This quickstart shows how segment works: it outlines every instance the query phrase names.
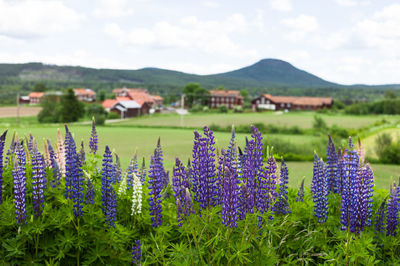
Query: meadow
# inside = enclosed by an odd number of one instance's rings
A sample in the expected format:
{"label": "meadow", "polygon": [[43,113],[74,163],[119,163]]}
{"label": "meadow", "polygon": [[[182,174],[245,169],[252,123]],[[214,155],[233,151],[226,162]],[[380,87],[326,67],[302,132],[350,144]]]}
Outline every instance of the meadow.
{"label": "meadow", "polygon": [[[150,117],[143,117],[128,119],[121,121],[115,124],[121,125],[154,126],[192,127],[197,128],[207,125],[215,124],[220,126],[241,125],[248,125],[257,123],[268,124],[284,127],[289,127],[296,126],[303,129],[307,129],[312,128],[315,112],[290,112],[286,113],[278,112],[266,112],[256,113],[250,113],[192,113],[187,115],[167,114],[157,114]],[[384,120],[394,123],[400,120],[400,116],[382,115],[371,115],[363,116],[336,114],[323,114],[317,114],[325,120],[328,126],[339,125],[344,128],[357,129],[371,125]]]}
{"label": "meadow", "polygon": [[[104,151],[105,145],[109,145],[113,152],[117,153],[121,159],[121,164],[124,169],[127,168],[130,160],[137,151],[139,158],[144,157],[147,165],[157,143],[159,137],[161,140],[161,144],[164,150],[164,158],[166,169],[172,173],[172,167],[176,157],[186,161],[191,157],[193,142],[193,129],[183,129],[156,127],[141,127],[112,124],[108,126],[99,126],[97,130],[99,135],[99,150]],[[30,133],[37,139],[39,146],[42,150],[45,139],[50,139],[52,143],[56,142],[58,128],[64,137],[65,132],[63,125],[47,125],[29,124],[30,119],[26,118],[28,122],[17,127],[13,124],[8,124],[10,136],[15,131],[19,136],[28,137]],[[298,187],[304,176],[306,184],[310,185],[312,174],[312,162],[292,162],[288,161],[288,166],[290,174],[289,187]],[[396,179],[400,172],[400,166],[396,165],[386,165],[375,163],[372,164],[375,174],[377,187],[387,189],[392,179]],[[310,147],[310,152],[312,153],[314,143],[321,141],[327,142],[327,136],[320,137],[316,136],[304,135],[264,134],[263,138],[270,138],[281,139],[294,144],[304,144]],[[70,128],[79,146],[82,139],[87,147],[90,135],[90,125],[71,124]],[[216,142],[216,147],[219,149],[227,147],[232,133],[220,132],[215,132]],[[244,147],[245,143],[245,136],[250,137],[249,134],[236,133],[238,146]],[[325,156],[325,150],[316,150],[320,156]],[[9,137],[6,142],[6,147],[10,144],[11,138]],[[7,128],[1,126],[1,119],[0,122],[0,130]],[[364,144],[368,153],[369,146]],[[146,118],[150,120],[154,118],[150,117]],[[377,117],[374,121],[381,119]],[[200,127],[196,130],[201,131]],[[221,116],[214,116],[218,118]]]}

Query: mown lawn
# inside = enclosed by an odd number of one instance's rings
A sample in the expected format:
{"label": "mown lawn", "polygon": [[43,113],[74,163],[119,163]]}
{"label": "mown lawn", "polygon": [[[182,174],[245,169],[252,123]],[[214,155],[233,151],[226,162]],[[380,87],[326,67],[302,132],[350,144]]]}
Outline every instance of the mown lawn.
{"label": "mown lawn", "polygon": [[[153,152],[159,137],[161,137],[161,142],[164,154],[165,166],[172,174],[172,168],[175,158],[179,157],[182,161],[186,161],[190,157],[193,143],[193,131],[185,129],[147,128],[108,126],[104,127],[98,127],[100,154],[103,153],[106,144],[121,157],[122,165],[125,168],[136,149],[139,157],[146,157],[146,165],[148,166],[150,157]],[[28,127],[10,128],[7,139],[6,148],[11,140],[12,133],[16,131],[19,136],[28,136],[30,132],[34,135],[39,145],[43,144],[44,139],[49,138],[54,143],[57,137],[57,127],[53,126],[45,127]],[[312,162],[288,162],[290,177],[289,185],[296,188],[300,183],[303,177],[305,177],[307,186],[310,184],[312,175]],[[388,188],[390,183],[391,178],[396,179],[400,172],[400,166],[396,165],[389,165],[373,164],[373,168],[375,172],[377,188]],[[87,150],[90,134],[91,126],[75,125],[71,125],[70,129],[73,133],[78,147],[83,139],[86,147]],[[270,136],[287,140],[296,143],[307,144],[311,145],[317,137],[301,135],[268,135]],[[230,139],[230,133],[215,132],[217,146],[220,148],[226,147]],[[237,134],[238,145],[243,146],[245,142],[245,134]],[[64,136],[64,128],[60,127],[61,131]],[[1,133],[5,128],[0,126]]]}
{"label": "mown lawn", "polygon": [[[248,125],[255,123],[272,124],[278,126],[285,126],[287,127],[296,126],[300,128],[311,128],[314,120],[315,112],[294,112],[286,113],[264,112],[262,113],[228,113],[224,114],[218,113],[194,113],[183,116],[175,114],[159,114],[148,117],[142,117],[129,119],[116,123],[122,125],[164,126],[187,127],[200,127],[207,125],[215,124],[220,126],[239,125]],[[336,125],[346,128],[356,129],[370,125],[383,119],[393,122],[400,120],[400,116],[394,116],[372,115],[364,116],[344,115],[340,114],[336,115],[318,114],[324,119],[329,126]]]}

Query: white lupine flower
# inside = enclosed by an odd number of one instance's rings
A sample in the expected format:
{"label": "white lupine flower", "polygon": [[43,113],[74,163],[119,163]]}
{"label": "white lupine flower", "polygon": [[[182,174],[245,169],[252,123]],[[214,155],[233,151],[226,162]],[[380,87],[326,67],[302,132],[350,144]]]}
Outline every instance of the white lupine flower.
{"label": "white lupine flower", "polygon": [[125,195],[127,190],[127,177],[125,174],[124,177],[123,177],[119,187],[118,194],[120,196]]}
{"label": "white lupine flower", "polygon": [[142,202],[142,185],[140,180],[138,176],[134,173],[133,174],[133,186],[132,205],[132,211],[131,216],[142,213],[141,212]]}

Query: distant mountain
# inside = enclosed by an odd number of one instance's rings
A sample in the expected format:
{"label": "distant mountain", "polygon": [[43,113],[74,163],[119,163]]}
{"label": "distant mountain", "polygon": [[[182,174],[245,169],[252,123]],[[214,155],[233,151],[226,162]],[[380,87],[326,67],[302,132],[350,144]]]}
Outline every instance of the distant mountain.
{"label": "distant mountain", "polygon": [[231,78],[243,79],[255,81],[262,83],[281,85],[299,87],[332,87],[339,86],[339,84],[326,81],[314,75],[299,69],[287,62],[276,59],[264,59],[250,66],[229,72],[215,75],[215,76]]}
{"label": "distant mountain", "polygon": [[324,80],[314,75],[299,69],[287,62],[276,59],[264,59],[252,65],[229,72],[211,75],[199,75],[170,70],[155,68],[146,68],[135,70],[105,69],[98,69],[75,66],[66,66],[48,65],[40,63],[12,64],[0,64],[0,102],[4,99],[15,99],[16,90],[22,93],[29,92],[37,82],[43,82],[51,89],[58,89],[77,86],[84,87],[89,87],[95,90],[105,89],[110,92],[113,88],[121,86],[134,87],[142,86],[148,88],[150,91],[164,95],[179,95],[186,84],[190,82],[195,82],[208,89],[215,88],[221,86],[231,89],[246,89],[253,95],[267,91],[272,94],[291,95],[324,95],[336,97],[346,97],[350,95],[362,95],[358,90],[365,89],[373,90],[380,95],[383,89],[399,89],[400,85],[386,85],[376,86],[358,85],[346,86]]}

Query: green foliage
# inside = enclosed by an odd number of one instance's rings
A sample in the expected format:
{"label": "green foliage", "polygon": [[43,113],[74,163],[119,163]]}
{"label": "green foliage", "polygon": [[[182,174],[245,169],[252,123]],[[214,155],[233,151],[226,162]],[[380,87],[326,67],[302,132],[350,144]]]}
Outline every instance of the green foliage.
{"label": "green foliage", "polygon": [[80,102],[74,94],[73,88],[69,88],[66,93],[62,96],[61,101],[61,121],[64,122],[73,122],[78,121],[78,119],[84,116],[84,107],[83,103]]}
{"label": "green foliage", "polygon": [[218,108],[218,112],[221,113],[227,113],[228,111],[228,107],[225,105],[220,105]]}
{"label": "green foliage", "polygon": [[380,100],[372,102],[367,102],[359,103],[348,106],[345,110],[346,113],[351,114],[363,115],[370,114],[400,114],[400,99],[396,98],[397,97],[393,97],[391,98],[385,98],[384,100]]}
{"label": "green foliage", "polygon": [[41,104],[42,108],[38,115],[38,121],[41,123],[56,123],[61,121],[61,107],[57,100],[56,96],[50,96],[50,95],[44,97]]}
{"label": "green foliage", "polygon": [[383,163],[388,163],[399,164],[400,162],[400,139],[394,142],[390,134],[386,133],[381,133],[383,134],[378,135],[375,142],[376,152],[380,161]]}
{"label": "green foliage", "polygon": [[118,113],[114,112],[108,112],[107,117],[107,119],[120,119],[121,117]]}
{"label": "green foliage", "polygon": [[103,89],[102,88],[99,92],[99,96],[98,97],[101,102],[105,100],[106,98],[106,91]]}
{"label": "green foliage", "polygon": [[192,106],[196,104],[201,105],[206,105],[208,104],[209,92],[208,90],[202,87],[197,83],[189,83],[183,88],[183,92],[185,95],[185,104],[191,108],[192,108]]}
{"label": "green foliage", "polygon": [[33,89],[34,92],[45,92],[47,90],[46,85],[42,82],[38,82],[40,83],[36,83]]}

